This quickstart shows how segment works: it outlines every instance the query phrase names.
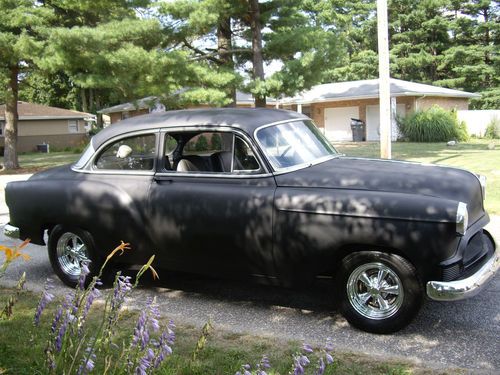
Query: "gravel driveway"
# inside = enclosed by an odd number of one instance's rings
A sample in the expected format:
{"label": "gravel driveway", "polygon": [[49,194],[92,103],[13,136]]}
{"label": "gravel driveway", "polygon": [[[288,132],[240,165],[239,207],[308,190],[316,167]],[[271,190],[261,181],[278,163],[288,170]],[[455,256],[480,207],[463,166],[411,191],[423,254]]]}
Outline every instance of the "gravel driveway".
{"label": "gravel driveway", "polygon": [[[128,303],[132,307],[141,308],[148,296],[155,294],[164,314],[179,322],[201,326],[211,317],[218,328],[234,332],[303,340],[313,343],[323,343],[326,337],[332,337],[338,350],[364,353],[382,357],[409,359],[433,368],[446,368],[461,367],[472,373],[500,374],[500,275],[479,295],[468,300],[446,303],[426,302],[416,319],[409,327],[393,335],[376,335],[362,332],[350,327],[347,323],[332,307],[334,299],[328,287],[297,291],[230,281],[224,281],[160,272],[161,282],[146,282]],[[0,285],[13,286],[22,272],[27,271],[27,289],[40,292],[46,278],[50,276],[55,279],[57,294],[64,295],[69,289],[57,280],[50,267],[45,247],[29,245],[25,251],[33,257],[28,263],[16,262],[1,281]],[[500,217],[494,217],[489,229],[494,231],[498,237],[500,226]],[[0,234],[0,244],[13,245],[14,241]],[[0,211],[0,223],[4,223],[9,219],[5,212]],[[3,190],[0,185],[1,202],[0,209],[3,204]],[[4,256],[0,255],[0,264]]]}

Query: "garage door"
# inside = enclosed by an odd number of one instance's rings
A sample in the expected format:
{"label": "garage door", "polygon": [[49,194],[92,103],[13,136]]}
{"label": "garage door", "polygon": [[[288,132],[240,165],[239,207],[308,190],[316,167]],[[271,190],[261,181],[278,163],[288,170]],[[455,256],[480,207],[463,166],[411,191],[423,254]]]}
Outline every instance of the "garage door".
{"label": "garage door", "polygon": [[352,141],[352,133],[350,125],[351,118],[359,118],[359,107],[326,108],[324,111],[325,133],[327,138],[332,141]]}
{"label": "garage door", "polygon": [[[367,141],[376,141],[380,139],[379,129],[380,119],[380,109],[378,105],[370,105],[366,107],[366,115],[367,121],[366,125],[367,129]],[[397,104],[396,111],[398,116],[405,117],[405,104]],[[396,125],[394,125],[392,131],[392,140],[397,140],[398,134],[398,130]]]}

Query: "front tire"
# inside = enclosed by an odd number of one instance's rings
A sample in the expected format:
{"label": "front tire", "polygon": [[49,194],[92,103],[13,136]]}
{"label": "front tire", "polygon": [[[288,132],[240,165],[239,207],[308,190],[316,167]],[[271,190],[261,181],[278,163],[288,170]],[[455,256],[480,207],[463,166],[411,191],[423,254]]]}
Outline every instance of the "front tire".
{"label": "front tire", "polygon": [[341,312],[350,324],[365,331],[376,333],[390,333],[398,331],[410,323],[420,309],[423,299],[423,288],[415,269],[407,260],[398,255],[380,252],[359,252],[350,255],[343,259],[337,285],[339,294],[341,298],[340,305]]}
{"label": "front tire", "polygon": [[88,267],[90,271],[86,279],[86,284],[91,281],[92,277],[97,275],[101,265],[96,252],[94,241],[90,233],[81,229],[68,227],[61,225],[56,225],[49,235],[48,244],[48,255],[53,269],[62,282],[71,287],[75,287],[78,284],[81,273],[81,266],[83,262],[89,262]]}

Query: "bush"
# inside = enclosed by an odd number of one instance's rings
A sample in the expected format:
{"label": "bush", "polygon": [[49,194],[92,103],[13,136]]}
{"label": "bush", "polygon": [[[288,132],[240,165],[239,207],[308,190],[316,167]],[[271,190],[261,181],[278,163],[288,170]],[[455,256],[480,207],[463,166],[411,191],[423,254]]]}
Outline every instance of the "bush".
{"label": "bush", "polygon": [[398,120],[399,129],[404,138],[412,142],[446,142],[451,140],[464,141],[468,139],[467,129],[465,123],[458,120],[457,116],[455,111],[447,111],[437,105],[429,109],[415,112],[406,117]]}
{"label": "bush", "polygon": [[220,135],[216,133],[212,135],[211,140],[211,149],[214,150],[221,150],[222,145],[222,141]]}
{"label": "bush", "polygon": [[487,126],[485,133],[485,138],[494,139],[500,139],[500,119],[497,117],[493,117]]}
{"label": "bush", "polygon": [[200,135],[197,140],[196,143],[195,147],[196,151],[207,151],[208,149],[208,143],[207,139],[204,135]]}

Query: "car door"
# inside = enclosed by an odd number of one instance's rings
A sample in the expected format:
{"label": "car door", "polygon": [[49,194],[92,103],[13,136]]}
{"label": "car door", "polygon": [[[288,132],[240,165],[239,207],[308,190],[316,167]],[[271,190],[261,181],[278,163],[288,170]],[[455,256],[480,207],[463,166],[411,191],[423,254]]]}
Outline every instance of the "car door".
{"label": "car door", "polygon": [[[162,146],[164,150],[164,163],[155,175],[150,194],[151,230],[163,265],[167,268],[198,273],[234,276],[258,276],[271,277],[275,275],[272,254],[272,241],[273,199],[276,186],[273,176],[269,173],[246,136],[227,129],[209,131],[191,138],[194,145],[174,145],[171,134],[176,134],[178,141],[183,139],[182,132],[171,130],[162,134]],[[181,167],[180,152],[183,160],[188,160],[194,171]],[[207,150],[200,150],[196,156],[189,149],[201,149],[204,144]],[[216,159],[221,156],[223,166],[219,166]],[[220,151],[220,147],[229,143],[230,147]],[[205,164],[211,164],[203,170]]]}
{"label": "car door", "polygon": [[152,251],[153,246],[144,229],[148,226],[148,217],[147,213],[149,190],[152,183],[156,167],[159,138],[159,130],[138,132],[114,138],[100,148],[91,162],[91,168],[89,173],[84,174],[76,190],[82,193],[73,200],[74,210],[78,210],[80,216],[87,217],[83,227],[89,229],[96,239],[97,244],[103,253],[110,251],[122,241],[130,243],[132,248],[121,260],[132,263],[142,263],[147,260]]}

